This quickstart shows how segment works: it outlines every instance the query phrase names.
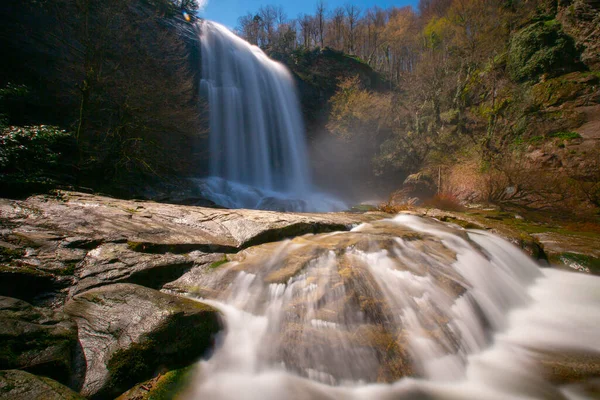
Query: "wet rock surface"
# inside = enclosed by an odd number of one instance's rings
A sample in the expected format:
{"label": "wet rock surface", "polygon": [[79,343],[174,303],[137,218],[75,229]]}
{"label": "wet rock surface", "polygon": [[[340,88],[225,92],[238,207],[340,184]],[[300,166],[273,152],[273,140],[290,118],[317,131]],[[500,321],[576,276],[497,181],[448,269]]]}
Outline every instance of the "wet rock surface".
{"label": "wet rock surface", "polygon": [[79,340],[83,348],[87,369],[82,394],[91,397],[105,397],[119,394],[137,382],[150,378],[161,367],[171,368],[185,366],[199,359],[212,344],[213,337],[221,329],[217,311],[207,305],[191,300],[166,294],[141,286],[129,284],[116,284],[90,290],[75,297],[66,304],[65,310],[77,323],[79,330]]}
{"label": "wet rock surface", "polygon": [[306,214],[273,212],[252,210],[225,210],[137,201],[129,201],[72,192],[63,192],[57,199],[46,196],[35,196],[23,201],[1,200],[0,207],[3,218],[20,226],[16,232],[39,232],[42,227],[51,227],[57,239],[61,237],[82,237],[112,242],[124,239],[145,246],[148,251],[168,250],[179,253],[194,250],[223,250],[234,251],[254,244],[306,233],[314,233],[347,229],[354,224],[367,220],[377,219],[377,215],[360,215],[339,213],[325,214]]}
{"label": "wet rock surface", "polygon": [[235,252],[249,246],[304,234],[350,229],[354,224],[382,217],[380,213],[360,214],[301,214],[248,210],[223,210],[139,201],[129,201],[72,192],[60,192],[54,196],[35,196],[23,201],[0,199],[0,295],[15,297],[43,306],[60,307],[68,297],[97,286],[122,282],[136,283],[158,289],[164,284],[177,278],[192,268],[213,262],[223,252]]}
{"label": "wet rock surface", "polygon": [[[267,309],[281,307],[280,322],[269,329],[268,339],[271,361],[284,363],[288,369],[300,375],[332,384],[358,377],[370,382],[392,382],[404,376],[420,376],[422,373],[403,344],[407,342],[406,328],[398,327],[395,312],[385,300],[382,271],[375,271],[375,266],[382,262],[387,272],[404,277],[408,281],[428,282],[433,287],[441,288],[445,298],[456,299],[467,291],[463,278],[450,267],[456,260],[456,254],[436,238],[384,220],[362,225],[351,231],[302,236],[282,242],[259,245],[228,256],[223,261],[203,270],[192,270],[176,281],[166,285],[165,289],[195,294],[202,297],[220,300],[242,298],[240,305],[247,311],[260,314]],[[430,337],[443,338],[444,321],[449,319],[448,310],[437,309],[427,301],[419,300],[427,286],[408,286],[397,286],[397,290],[404,293],[402,301],[420,308],[419,317]],[[361,365],[346,362],[347,357],[361,359]],[[320,365],[320,374],[311,369],[315,365]],[[448,353],[456,352],[458,348],[447,348]],[[365,363],[373,366],[367,370],[363,369]]]}
{"label": "wet rock surface", "polygon": [[[444,298],[456,299],[468,292],[468,285],[450,266],[458,257],[438,237],[380,220],[390,215],[375,212],[359,213],[303,214],[248,210],[228,210],[124,200],[71,192],[60,192],[54,196],[36,196],[21,201],[0,199],[0,297],[0,335],[0,392],[0,398],[55,398],[80,398],[59,385],[64,384],[91,398],[112,398],[141,382],[165,382],[163,372],[188,367],[213,345],[212,338],[222,327],[216,310],[175,293],[221,299],[237,287],[241,293],[249,289],[239,286],[251,278],[274,291],[246,300],[248,308],[268,303],[269,297],[287,286],[292,288],[284,306],[286,317],[269,343],[279,348],[271,357],[301,375],[328,383],[361,375],[338,356],[352,351],[355,357],[372,361],[373,368],[363,376],[369,381],[390,382],[404,376],[421,376],[422,369],[405,349],[407,330],[392,323],[394,316],[381,300],[386,282],[369,265],[378,265],[378,254],[390,261],[387,267],[404,280],[437,287]],[[413,213],[440,219],[438,227],[468,241],[468,233],[455,227],[490,230],[510,239],[537,259],[576,264],[598,261],[597,240],[594,236],[567,235],[555,229],[548,232],[525,231],[522,219],[502,214],[497,218],[433,210],[417,210]],[[450,355],[458,351],[451,341],[443,343],[448,312],[422,300],[426,294],[409,285],[400,290],[410,307],[421,308],[419,323],[428,337]],[[315,363],[341,371],[334,377],[309,370]],[[55,379],[60,383],[18,371],[6,371],[15,368]],[[573,364],[577,370],[588,371],[586,364]],[[146,392],[142,383],[131,396]],[[349,328],[331,336],[342,323]],[[561,368],[572,368],[570,362],[560,363]],[[313,354],[312,358],[298,358],[299,354]]]}

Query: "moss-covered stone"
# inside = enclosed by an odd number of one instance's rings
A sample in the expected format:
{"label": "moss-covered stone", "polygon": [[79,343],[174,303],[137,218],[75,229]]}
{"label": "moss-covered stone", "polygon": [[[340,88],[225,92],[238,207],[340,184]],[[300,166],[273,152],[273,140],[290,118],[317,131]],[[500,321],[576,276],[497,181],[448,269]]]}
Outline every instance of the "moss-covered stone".
{"label": "moss-covered stone", "polygon": [[511,76],[515,81],[524,81],[534,79],[543,74],[554,76],[582,68],[579,62],[580,53],[571,37],[564,33],[559,22],[555,20],[539,21],[528,26],[513,35],[509,47],[507,67]]}
{"label": "moss-covered stone", "polygon": [[213,337],[221,328],[218,312],[210,306],[192,300],[166,294],[137,285],[127,284],[116,284],[93,289],[76,296],[65,306],[66,312],[73,316],[79,327],[79,340],[86,358],[87,370],[82,393],[87,396],[101,398],[115,396],[136,384],[152,377],[162,368],[175,369],[185,367],[198,360],[213,345]]}
{"label": "moss-covered stone", "polygon": [[12,298],[0,297],[0,369],[8,369],[19,368],[40,375],[48,376],[65,384],[73,384],[73,376],[74,370],[73,363],[77,347],[77,332],[75,324],[67,319],[65,315],[41,308],[34,307],[26,302]]}
{"label": "moss-covered stone", "polygon": [[117,400],[171,400],[177,398],[178,395],[182,393],[191,377],[195,366],[189,366],[184,368],[169,371],[154,378],[137,385],[135,387],[118,397]]}
{"label": "moss-covered stone", "polygon": [[577,271],[590,273],[596,275],[600,275],[600,258],[594,257],[594,256],[575,253],[569,252],[564,252],[563,254],[553,256],[553,260],[561,263]]}
{"label": "moss-covered stone", "polygon": [[224,264],[228,263],[229,261],[226,255],[224,255],[222,259],[218,261],[211,263],[209,267],[211,269],[215,269],[219,267]]}
{"label": "moss-covered stone", "polygon": [[544,107],[558,106],[568,101],[575,100],[583,96],[588,95],[594,91],[594,87],[600,80],[595,74],[584,72],[575,72],[558,77],[546,80],[535,85],[531,88],[531,95],[534,102],[537,106]]}
{"label": "moss-covered stone", "polygon": [[36,376],[24,371],[15,370],[0,371],[0,399],[13,400],[84,400],[84,398],[67,387],[49,378]]}

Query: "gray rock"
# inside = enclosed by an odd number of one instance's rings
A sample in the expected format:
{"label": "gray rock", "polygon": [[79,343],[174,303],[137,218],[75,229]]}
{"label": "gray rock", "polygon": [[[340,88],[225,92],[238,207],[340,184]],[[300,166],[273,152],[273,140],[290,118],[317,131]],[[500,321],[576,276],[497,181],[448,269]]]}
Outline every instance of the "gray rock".
{"label": "gray rock", "polygon": [[0,371],[0,399],[11,400],[82,400],[85,399],[68,388],[53,380],[45,377],[39,377],[23,371],[17,370],[8,370],[6,371]]}
{"label": "gray rock", "polygon": [[77,381],[74,371],[74,360],[78,353],[77,329],[75,323],[71,321],[62,313],[35,307],[21,300],[5,297],[0,297],[0,369],[22,369],[33,373],[50,377],[62,383],[77,387]]}
{"label": "gray rock", "polygon": [[82,394],[87,397],[107,397],[117,395],[139,382],[149,378],[161,367],[176,368],[187,365],[199,359],[212,345],[214,336],[220,329],[220,322],[218,312],[207,305],[191,300],[162,293],[155,290],[132,284],[115,284],[90,290],[76,296],[66,304],[65,311],[76,320],[79,330],[79,340],[83,349],[87,366]]}
{"label": "gray rock", "polygon": [[286,213],[252,210],[228,210],[138,201],[130,201],[65,191],[60,198],[45,196],[35,196],[23,201],[0,199],[0,215],[10,223],[19,226],[14,230],[18,234],[22,234],[51,229],[57,241],[68,237],[101,238],[106,242],[127,238],[130,242],[139,244],[141,250],[148,252],[163,252],[182,253],[194,250],[211,251],[233,251],[252,245],[296,235],[347,229],[354,224],[381,218],[381,214],[355,214],[341,213],[319,214]]}
{"label": "gray rock", "polygon": [[132,250],[128,244],[116,243],[106,243],[90,251],[77,269],[76,274],[78,281],[70,290],[70,296],[77,294],[95,287],[116,283],[133,283],[152,288],[159,289],[166,283],[177,279],[195,265],[201,265],[213,262],[222,257],[222,254],[206,254],[199,251],[194,251],[187,254],[152,254],[142,253]]}

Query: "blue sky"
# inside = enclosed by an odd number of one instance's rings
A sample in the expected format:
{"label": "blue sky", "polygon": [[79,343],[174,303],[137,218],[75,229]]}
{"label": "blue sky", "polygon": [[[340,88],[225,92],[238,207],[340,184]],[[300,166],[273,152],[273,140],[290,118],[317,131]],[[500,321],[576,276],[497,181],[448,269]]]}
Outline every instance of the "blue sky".
{"label": "blue sky", "polygon": [[[233,29],[237,24],[237,19],[248,12],[255,12],[260,6],[269,4],[282,6],[290,18],[296,18],[298,14],[303,13],[312,14],[315,8],[316,0],[204,0],[206,3],[203,10],[199,13],[201,17],[218,22],[227,26]],[[393,6],[399,7],[409,5],[416,6],[419,0],[324,0],[329,10],[347,3],[351,3],[356,5],[363,9],[377,5],[383,8],[387,8]]]}

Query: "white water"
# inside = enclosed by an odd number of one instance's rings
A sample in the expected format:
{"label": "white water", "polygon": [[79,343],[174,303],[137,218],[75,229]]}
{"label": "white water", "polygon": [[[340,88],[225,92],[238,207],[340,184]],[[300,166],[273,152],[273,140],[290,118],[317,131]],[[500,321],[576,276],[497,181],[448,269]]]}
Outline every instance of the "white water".
{"label": "white water", "polygon": [[316,192],[307,192],[303,194],[293,194],[262,189],[252,186],[215,177],[199,179],[192,179],[196,184],[204,197],[223,207],[234,209],[242,208],[277,211],[314,212],[312,211],[325,212],[341,211],[348,208],[345,203],[327,194]]}
{"label": "white water", "polygon": [[[254,267],[245,272],[237,269],[239,263],[230,263],[200,284],[207,286],[223,284],[227,276],[233,276],[218,299],[206,301],[223,311],[227,328],[212,358],[199,364],[196,378],[186,397],[190,399],[365,399],[571,399],[590,398],[573,387],[553,385],[543,378],[539,360],[541,355],[559,353],[595,355],[596,363],[600,358],[600,277],[540,268],[517,248],[497,237],[484,232],[451,230],[441,224],[410,216],[397,216],[388,226],[416,231],[426,236],[418,241],[389,237],[390,230],[381,235],[381,225],[364,224],[347,233],[310,236],[284,242],[266,259],[257,259]],[[375,383],[383,377],[384,364],[403,357],[412,361],[414,378],[385,379],[389,384]],[[298,255],[316,250],[316,256],[284,283],[273,282],[272,274],[279,271]],[[374,330],[393,340],[384,347],[399,349],[390,360],[375,347],[363,346]],[[370,310],[348,304],[353,295],[367,296],[375,306]],[[343,243],[324,252],[319,246],[324,243]],[[443,245],[457,255],[451,262]],[[368,245],[356,240],[364,235],[368,240]]]}
{"label": "white water", "polygon": [[285,66],[270,59],[263,51],[240,38],[223,26],[211,21],[202,21],[200,29],[201,34],[202,68],[201,92],[208,99],[210,120],[210,177],[199,181],[205,197],[224,207],[237,208],[253,208],[283,211],[336,211],[348,208],[342,202],[314,190],[311,181],[307,147],[299,101],[292,76]]}

